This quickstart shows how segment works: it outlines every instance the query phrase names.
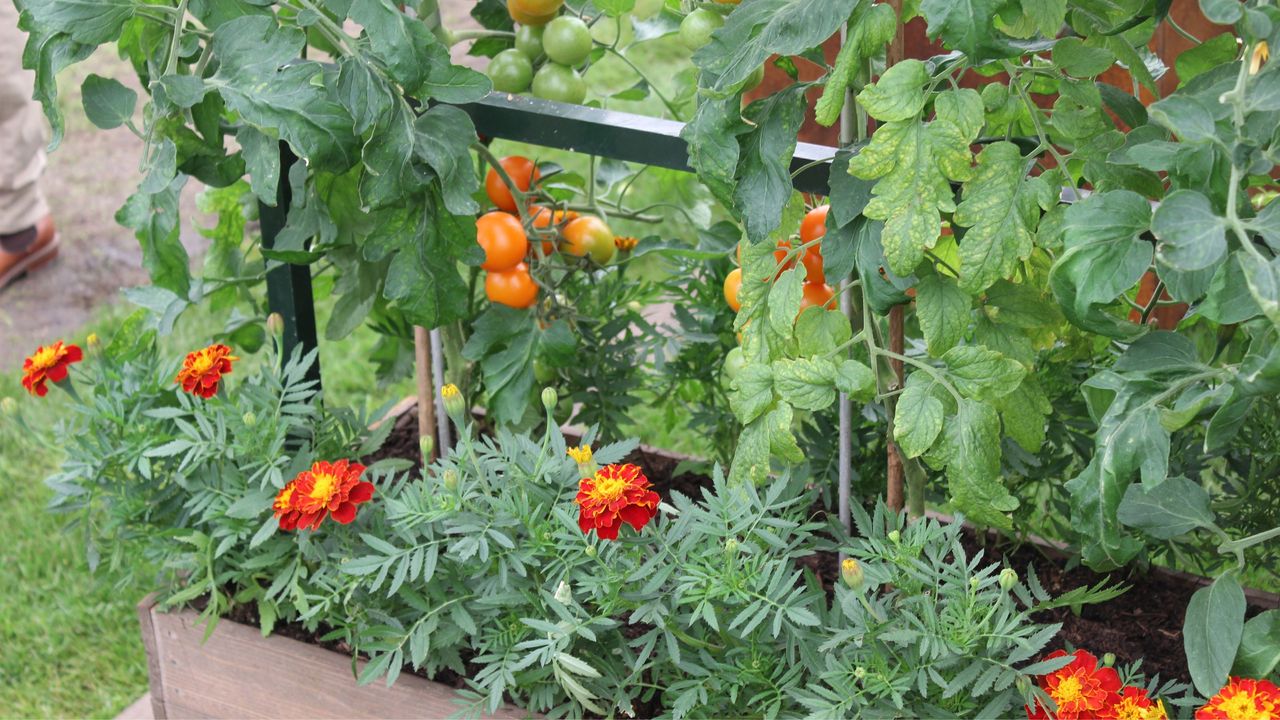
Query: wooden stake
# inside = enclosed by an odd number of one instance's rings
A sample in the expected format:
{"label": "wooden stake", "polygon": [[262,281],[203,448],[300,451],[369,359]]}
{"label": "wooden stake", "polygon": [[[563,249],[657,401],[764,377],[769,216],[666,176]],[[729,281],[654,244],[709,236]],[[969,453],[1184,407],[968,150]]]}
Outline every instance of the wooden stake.
{"label": "wooden stake", "polygon": [[433,445],[432,457],[423,460],[429,462],[436,457],[436,423],[435,404],[431,378],[432,378],[431,349],[428,331],[424,327],[414,326],[416,376],[417,384],[419,432],[420,438],[431,437]]}
{"label": "wooden stake", "polygon": [[[887,476],[886,499],[887,505],[896,513],[904,508],[904,476],[903,461],[898,447],[893,439],[893,430],[896,417],[897,396],[893,395],[886,403],[889,417],[889,431],[886,436],[887,454]],[[892,352],[901,355],[904,349],[904,317],[903,305],[896,305],[889,310],[889,345]],[[899,390],[904,384],[904,366],[902,361],[895,358],[890,358],[890,366],[893,372],[894,380],[889,392]]]}

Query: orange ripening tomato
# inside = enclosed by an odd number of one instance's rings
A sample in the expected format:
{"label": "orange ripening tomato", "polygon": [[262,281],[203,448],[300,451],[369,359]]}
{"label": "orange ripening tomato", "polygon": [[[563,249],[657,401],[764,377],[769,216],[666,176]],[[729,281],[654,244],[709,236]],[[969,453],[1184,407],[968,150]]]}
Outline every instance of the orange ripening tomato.
{"label": "orange ripening tomato", "polygon": [[[534,163],[527,158],[520,156],[510,156],[500,160],[501,165],[512,181],[521,192],[527,192],[534,182],[540,178],[540,173]],[[508,212],[517,212],[517,206],[513,196],[495,169],[490,168],[485,179],[485,188],[488,196],[495,206]]]}
{"label": "orange ripening tomato", "polygon": [[600,264],[606,264],[614,255],[616,248],[612,231],[600,218],[588,215],[580,217],[568,223],[562,230],[564,241],[563,250],[568,254],[580,257],[589,255]]}
{"label": "orange ripening tomato", "polygon": [[809,242],[825,235],[826,229],[826,221],[829,210],[829,205],[823,205],[810,210],[803,218],[800,229],[800,238],[802,242]]}
{"label": "orange ripening tomato", "polygon": [[514,21],[523,25],[534,26],[545,25],[559,14],[559,6],[549,12],[536,12],[543,3],[533,2],[526,0],[507,0],[507,7],[510,16]]}
{"label": "orange ripening tomato", "polygon": [[520,309],[528,308],[536,302],[539,292],[539,288],[532,278],[525,263],[519,263],[512,268],[504,271],[492,271],[487,274],[485,281],[486,296],[492,302]]}
{"label": "orange ripening tomato", "polygon": [[519,220],[512,215],[499,211],[492,211],[478,218],[476,222],[478,243],[484,250],[486,256],[481,268],[490,271],[502,271],[511,269],[522,261],[529,248],[527,236]]}
{"label": "orange ripening tomato", "polygon": [[739,292],[741,287],[742,279],[742,272],[741,268],[734,268],[727,276],[723,284],[723,291],[725,299],[728,305],[736,312],[740,310]]}
{"label": "orange ripening tomato", "polygon": [[832,307],[831,303],[835,295],[835,291],[831,286],[824,283],[814,283],[806,282],[803,286],[803,293],[800,308],[801,311],[809,307],[817,306]]}

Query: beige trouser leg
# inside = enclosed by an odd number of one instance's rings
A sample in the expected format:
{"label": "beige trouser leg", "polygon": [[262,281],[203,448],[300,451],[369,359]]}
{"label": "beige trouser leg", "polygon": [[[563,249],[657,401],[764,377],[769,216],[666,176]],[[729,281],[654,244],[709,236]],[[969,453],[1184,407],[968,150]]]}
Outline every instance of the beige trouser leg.
{"label": "beige trouser leg", "polygon": [[18,29],[18,14],[11,0],[0,0],[0,236],[30,227],[48,212],[48,207],[37,183],[45,164],[44,146],[47,141],[45,125],[40,105],[32,99],[35,74],[22,68],[21,59],[27,36]]}

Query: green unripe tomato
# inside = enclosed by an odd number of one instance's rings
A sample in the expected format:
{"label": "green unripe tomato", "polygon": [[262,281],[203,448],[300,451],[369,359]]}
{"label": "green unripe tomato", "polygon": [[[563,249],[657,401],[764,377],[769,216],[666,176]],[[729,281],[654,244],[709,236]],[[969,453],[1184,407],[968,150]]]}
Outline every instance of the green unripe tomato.
{"label": "green unripe tomato", "polygon": [[528,89],[533,78],[533,68],[531,60],[523,53],[514,49],[507,49],[497,54],[490,62],[486,72],[493,84],[494,90],[507,93],[522,93]]}
{"label": "green unripe tomato", "polygon": [[639,20],[646,20],[658,14],[664,6],[664,0],[636,0],[632,13],[633,17]]}
{"label": "green unripe tomato", "polygon": [[607,265],[615,257],[617,250],[616,245],[612,242],[605,242],[601,241],[592,243],[588,254],[595,263],[602,266]]}
{"label": "green unripe tomato", "polygon": [[566,66],[576,66],[586,60],[592,48],[591,31],[582,19],[569,15],[562,15],[552,20],[545,26],[542,38],[543,50],[551,60]]}
{"label": "green unripe tomato", "polygon": [[525,55],[531,61],[535,61],[544,54],[542,39],[545,26],[537,26],[521,25],[516,29],[515,44],[515,49]]}
{"label": "green unripe tomato", "polygon": [[679,38],[684,45],[691,50],[697,50],[710,42],[712,33],[724,24],[723,16],[706,8],[698,8],[687,15],[681,23],[679,31]]}
{"label": "green unripe tomato", "polygon": [[544,385],[554,380],[557,376],[555,368],[554,368],[540,358],[535,358],[533,365],[533,370],[535,378],[537,382]]}
{"label": "green unripe tomato", "polygon": [[578,72],[572,68],[553,62],[547,62],[534,75],[532,83],[533,94],[538,98],[579,105],[586,97],[586,83]]}
{"label": "green unripe tomato", "polygon": [[731,380],[737,378],[747,364],[745,356],[741,347],[733,347],[725,356],[722,369],[723,374]]}

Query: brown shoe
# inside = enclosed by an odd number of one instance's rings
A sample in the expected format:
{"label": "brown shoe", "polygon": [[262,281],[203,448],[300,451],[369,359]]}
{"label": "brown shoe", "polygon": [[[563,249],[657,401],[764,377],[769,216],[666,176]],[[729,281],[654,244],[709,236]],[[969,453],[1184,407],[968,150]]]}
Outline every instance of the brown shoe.
{"label": "brown shoe", "polygon": [[3,289],[13,282],[27,274],[42,267],[57,256],[59,241],[51,215],[47,215],[31,227],[16,233],[0,236],[0,289]]}

